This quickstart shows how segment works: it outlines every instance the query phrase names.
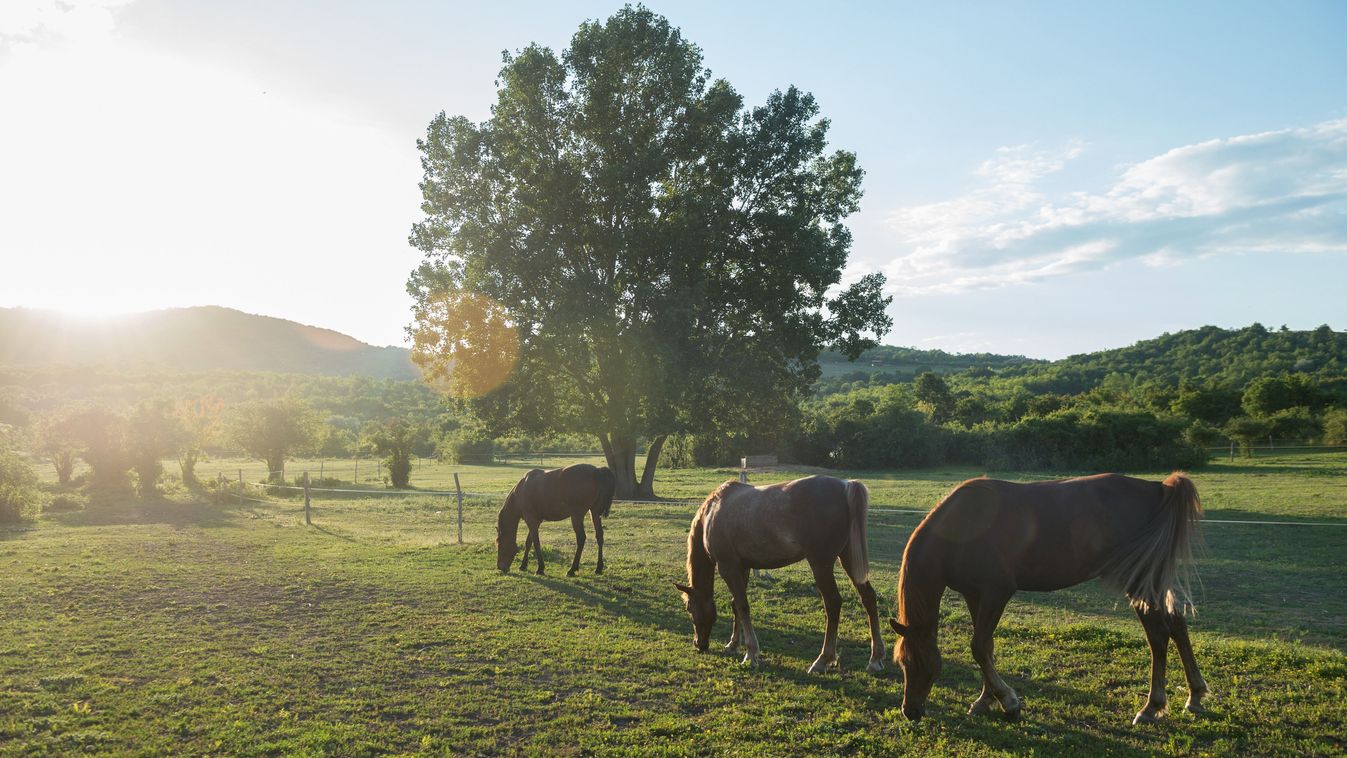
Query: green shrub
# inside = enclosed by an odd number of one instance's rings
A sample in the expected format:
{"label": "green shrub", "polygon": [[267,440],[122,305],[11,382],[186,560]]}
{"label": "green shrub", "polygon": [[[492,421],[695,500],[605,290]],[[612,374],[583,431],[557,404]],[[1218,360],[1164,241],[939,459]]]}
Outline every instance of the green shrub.
{"label": "green shrub", "polygon": [[1328,411],[1323,418],[1323,435],[1322,442],[1326,445],[1347,445],[1347,409],[1341,408],[1336,408]]}
{"label": "green shrub", "polygon": [[488,464],[494,461],[494,444],[493,439],[473,436],[466,437],[454,435],[443,437],[438,446],[439,456],[448,463],[461,464]]}
{"label": "green shrub", "polygon": [[0,449],[0,523],[15,523],[33,518],[38,514],[44,504],[45,496],[39,488],[37,475],[29,464],[12,451]]}

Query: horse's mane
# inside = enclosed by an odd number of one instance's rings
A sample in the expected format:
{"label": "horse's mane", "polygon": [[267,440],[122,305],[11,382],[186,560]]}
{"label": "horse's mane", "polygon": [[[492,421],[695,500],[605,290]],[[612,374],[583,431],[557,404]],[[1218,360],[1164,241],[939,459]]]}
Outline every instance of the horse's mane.
{"label": "horse's mane", "polygon": [[724,490],[735,482],[727,481],[719,486],[705,499],[696,512],[689,531],[686,569],[688,586],[697,587],[696,580],[706,578],[714,569],[714,563],[704,547],[704,520],[706,512],[710,505],[723,495]]}
{"label": "horse's mane", "polygon": [[905,547],[901,564],[898,585],[898,605],[896,616],[899,622],[907,626],[912,626],[914,617],[933,624],[938,616],[938,608],[934,607],[929,597],[930,593],[919,592],[915,586],[908,586],[921,580],[913,577],[911,555],[914,547],[920,547],[927,533],[934,530],[933,523],[939,516],[940,509],[956,492],[968,487],[980,487],[991,481],[984,476],[964,481],[952,487],[926,515],[914,530]]}

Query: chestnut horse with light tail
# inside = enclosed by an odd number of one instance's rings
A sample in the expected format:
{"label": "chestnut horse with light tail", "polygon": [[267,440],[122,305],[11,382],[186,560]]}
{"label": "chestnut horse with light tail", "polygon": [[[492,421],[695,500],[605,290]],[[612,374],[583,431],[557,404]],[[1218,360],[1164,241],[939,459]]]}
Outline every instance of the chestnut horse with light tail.
{"label": "chestnut horse with light tail", "polygon": [[773,569],[807,559],[825,607],[827,624],[822,651],[807,671],[815,674],[837,665],[837,639],[841,599],[834,577],[834,563],[839,560],[855,587],[869,617],[871,650],[868,672],[882,671],[885,648],[881,637],[875,591],[870,584],[867,538],[868,491],[862,483],[821,476],[813,476],[759,488],[733,481],[721,485],[701,505],[692,522],[688,537],[687,584],[675,583],[693,620],[696,649],[706,651],[716,616],[714,583],[717,570],[728,586],[733,599],[734,620],[731,637],[725,649],[734,653],[742,643],[747,647],[744,663],[755,666],[759,661],[759,644],[750,617],[747,595],[749,569]]}
{"label": "chestnut horse with light tail", "polygon": [[947,587],[963,594],[973,620],[972,653],[983,674],[983,690],[968,713],[986,714],[994,701],[1011,718],[1019,716],[1023,701],[995,670],[992,636],[1007,603],[1015,591],[1054,591],[1100,577],[1126,594],[1144,628],[1152,659],[1149,696],[1133,723],[1156,722],[1166,711],[1166,651],[1172,639],[1183,664],[1189,692],[1186,709],[1197,713],[1208,688],[1197,666],[1183,613],[1192,602],[1187,589],[1192,543],[1197,540],[1201,506],[1195,487],[1184,474],[1175,472],[1162,483],[1109,474],[1058,481],[1019,483],[977,478],[960,484],[927,515],[908,539],[898,581],[897,616],[890,622],[901,637],[894,658],[905,674],[903,713],[912,721],[923,717],[927,696],[940,670],[941,659],[937,639],[940,600]]}

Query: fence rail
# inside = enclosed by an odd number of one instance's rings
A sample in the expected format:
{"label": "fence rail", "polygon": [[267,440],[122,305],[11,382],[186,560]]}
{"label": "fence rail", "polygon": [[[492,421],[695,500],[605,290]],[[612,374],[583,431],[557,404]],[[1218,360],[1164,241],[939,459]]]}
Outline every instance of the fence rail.
{"label": "fence rail", "polygon": [[[310,522],[309,501],[312,493],[353,494],[366,496],[437,497],[451,497],[455,499],[458,523],[458,542],[462,545],[463,507],[465,498],[494,503],[503,501],[507,493],[474,492],[461,489],[460,474],[454,472],[456,490],[423,490],[332,488],[249,482],[238,479],[238,498],[240,502],[248,501],[281,505],[287,505],[280,501],[245,497],[244,485],[260,488],[262,495],[274,490],[303,493],[306,524]],[[1228,525],[1297,526],[1347,527],[1347,522],[1277,520],[1205,519],[1200,523]],[[701,504],[702,499],[674,499],[652,500],[614,499],[615,503],[635,505],[692,506]],[[912,508],[889,504],[872,504],[869,509],[872,513],[884,514],[927,515],[930,509]]]}

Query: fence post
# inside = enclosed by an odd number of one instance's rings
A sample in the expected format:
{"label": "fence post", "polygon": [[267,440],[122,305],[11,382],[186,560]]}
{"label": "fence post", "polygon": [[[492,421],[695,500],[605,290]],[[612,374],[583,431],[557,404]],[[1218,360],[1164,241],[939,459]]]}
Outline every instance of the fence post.
{"label": "fence post", "polygon": [[458,544],[463,544],[463,494],[459,478],[459,474],[455,471],[454,479],[457,501]]}
{"label": "fence post", "polygon": [[325,460],[320,460],[320,482],[324,477],[324,468]]}
{"label": "fence post", "polygon": [[311,510],[310,487],[310,481],[309,474],[306,470],[303,475],[304,501],[304,512],[306,525],[311,525]]}
{"label": "fence post", "polygon": [[355,461],[354,483],[358,484],[359,482],[358,474],[359,466],[359,457]]}
{"label": "fence post", "polygon": [[1230,460],[1233,462],[1235,459],[1235,449],[1236,447],[1235,442],[1232,441],[1230,444]]}
{"label": "fence post", "polygon": [[243,506],[244,492],[244,486],[242,468],[238,469],[238,502],[239,506]]}

